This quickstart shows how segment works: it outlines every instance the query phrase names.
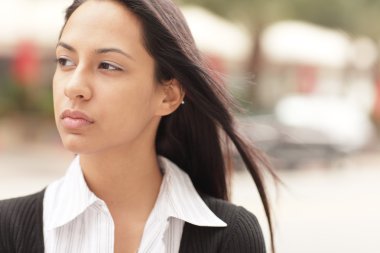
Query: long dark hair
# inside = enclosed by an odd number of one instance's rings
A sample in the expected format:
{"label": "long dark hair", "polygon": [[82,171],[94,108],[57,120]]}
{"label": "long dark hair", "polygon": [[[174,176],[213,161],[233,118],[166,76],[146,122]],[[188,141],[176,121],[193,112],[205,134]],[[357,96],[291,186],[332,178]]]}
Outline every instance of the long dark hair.
{"label": "long dark hair", "polygon": [[[175,163],[189,175],[195,187],[200,193],[226,200],[229,198],[229,171],[232,158],[230,145],[225,145],[225,140],[233,143],[250,173],[256,185],[261,198],[268,221],[272,240],[271,244],[274,251],[273,233],[270,208],[263,180],[264,167],[274,176],[275,176],[263,155],[240,136],[236,129],[234,119],[230,110],[232,101],[221,82],[216,79],[211,70],[207,67],[195,45],[192,35],[180,10],[171,0],[116,0],[125,6],[138,17],[143,28],[143,39],[145,48],[155,61],[155,74],[158,81],[177,79],[185,93],[185,104],[181,106],[173,113],[161,119],[156,138],[156,147],[157,153],[166,157]],[[72,14],[85,0],[75,0],[66,12],[66,23]]]}

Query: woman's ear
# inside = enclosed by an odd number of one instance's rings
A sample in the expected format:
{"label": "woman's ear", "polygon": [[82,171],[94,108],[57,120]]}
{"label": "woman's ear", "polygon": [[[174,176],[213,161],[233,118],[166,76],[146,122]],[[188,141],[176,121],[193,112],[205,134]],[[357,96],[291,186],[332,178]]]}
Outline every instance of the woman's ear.
{"label": "woman's ear", "polygon": [[172,79],[168,81],[163,82],[165,83],[160,84],[163,92],[163,96],[161,101],[159,110],[158,115],[163,116],[168,115],[175,111],[180,105],[184,103],[183,99],[184,99],[185,94],[179,82],[175,79]]}

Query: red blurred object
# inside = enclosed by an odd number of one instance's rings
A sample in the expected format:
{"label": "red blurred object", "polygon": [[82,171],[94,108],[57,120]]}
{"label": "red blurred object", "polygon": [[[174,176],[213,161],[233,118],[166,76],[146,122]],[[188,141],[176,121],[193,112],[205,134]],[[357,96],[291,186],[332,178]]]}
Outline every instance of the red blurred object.
{"label": "red blurred object", "polygon": [[297,69],[298,92],[302,94],[310,94],[314,92],[315,90],[317,78],[316,75],[317,75],[315,67],[307,66],[302,66]]}
{"label": "red blurred object", "polygon": [[376,122],[380,124],[380,78],[378,78],[378,80],[376,82],[376,95],[374,107],[373,112],[373,117],[375,118]]}
{"label": "red blurred object", "polygon": [[212,72],[213,78],[224,83],[224,81],[221,75],[223,75],[227,74],[227,69],[225,65],[225,63],[222,58],[217,56],[218,55],[206,54],[205,56],[210,68],[211,68]]}
{"label": "red blurred object", "polygon": [[18,45],[16,49],[15,56],[12,62],[12,73],[15,80],[21,85],[27,86],[33,84],[37,82],[40,76],[40,70],[41,64],[37,46],[35,43],[28,41],[23,41]]}

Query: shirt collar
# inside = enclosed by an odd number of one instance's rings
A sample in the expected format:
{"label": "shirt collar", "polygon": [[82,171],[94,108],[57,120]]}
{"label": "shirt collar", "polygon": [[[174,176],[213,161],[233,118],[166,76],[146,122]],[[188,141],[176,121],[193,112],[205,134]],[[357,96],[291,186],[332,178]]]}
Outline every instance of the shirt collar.
{"label": "shirt collar", "polygon": [[92,204],[97,201],[102,201],[92,192],[91,192],[86,183],[80,165],[80,157],[76,156],[71,163],[64,177],[50,185],[49,186],[45,194],[45,203],[47,199],[50,203],[44,208],[48,214],[46,221],[46,229],[50,230],[64,225],[74,219],[86,210]]}
{"label": "shirt collar", "polygon": [[[223,227],[228,225],[217,217],[208,207],[197,192],[188,175],[167,158],[160,156],[158,158],[160,166],[164,173],[163,179],[158,197],[149,219],[153,219],[157,218],[167,220],[170,216],[198,226]],[[96,202],[101,202],[104,204],[103,200],[99,199],[88,187],[85,181],[82,170],[80,166],[80,157],[76,156],[70,165],[66,174],[63,178],[50,185],[45,197],[49,199],[50,203],[46,210],[49,214],[46,220],[46,229],[49,230],[62,226],[68,223],[84,212],[91,205]]]}
{"label": "shirt collar", "polygon": [[160,193],[156,202],[157,208],[166,209],[166,212],[161,212],[168,217],[173,217],[198,226],[223,227],[228,225],[224,222],[213,213],[205,203],[200,196],[193,185],[189,176],[175,164],[165,157],[159,156],[159,161],[161,168],[164,172],[164,178],[161,187]]}

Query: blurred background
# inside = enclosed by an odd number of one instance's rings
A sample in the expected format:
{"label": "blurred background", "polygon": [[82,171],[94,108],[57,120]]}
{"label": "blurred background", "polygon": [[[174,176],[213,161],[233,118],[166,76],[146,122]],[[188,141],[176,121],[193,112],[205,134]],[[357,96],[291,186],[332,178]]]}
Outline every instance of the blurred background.
{"label": "blurred background", "polygon": [[[314,1],[300,0],[266,1],[262,0],[178,0],[199,47],[212,67],[217,70],[243,110],[236,113],[241,129],[251,141],[267,153],[284,185],[267,185],[274,205],[277,253],[345,252],[380,252],[380,148],[379,141],[380,117],[380,66],[379,62],[380,34],[377,23],[380,10],[380,1],[368,0],[357,1],[327,0]],[[55,66],[55,47],[60,29],[63,23],[64,10],[72,0],[14,0],[0,2],[0,199],[18,196],[34,192],[63,175],[73,156],[62,148],[53,120],[51,81]],[[268,240],[268,230],[260,203],[252,181],[236,155],[237,170],[233,176],[232,200],[255,213],[259,218]]]}

